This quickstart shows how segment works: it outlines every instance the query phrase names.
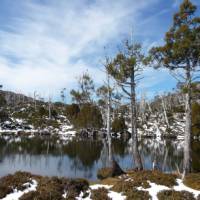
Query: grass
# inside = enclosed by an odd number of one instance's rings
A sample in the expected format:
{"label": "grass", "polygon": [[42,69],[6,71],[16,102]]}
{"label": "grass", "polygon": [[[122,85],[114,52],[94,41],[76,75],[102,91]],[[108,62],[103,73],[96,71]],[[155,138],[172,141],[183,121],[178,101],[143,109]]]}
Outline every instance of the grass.
{"label": "grass", "polygon": [[104,188],[98,188],[100,189],[92,190],[91,197],[92,200],[111,200],[110,196],[109,198],[108,195],[108,190]]}
{"label": "grass", "polygon": [[137,185],[141,184],[140,186],[144,187],[148,185],[147,181],[149,181],[155,183],[159,185],[163,185],[169,187],[171,187],[178,184],[176,182],[177,175],[173,174],[166,174],[156,170],[152,171],[148,170],[143,170],[145,171],[136,172],[138,171],[129,171],[128,173],[130,177],[134,180],[136,186],[139,186]]}
{"label": "grass", "polygon": [[35,179],[38,182],[37,191],[33,191],[25,194],[19,199],[21,200],[64,200],[63,193],[64,195],[64,191],[67,191],[67,195],[66,199],[69,200],[73,200],[79,195],[81,191],[85,191],[89,189],[89,184],[87,180],[83,179],[70,179],[54,177],[45,177],[33,175],[29,174],[31,173],[21,172],[16,172],[16,173],[12,175],[8,175],[0,179],[0,199],[4,198],[7,194],[13,193],[13,189],[21,190],[22,192],[27,187],[22,185],[27,182],[31,183],[31,179]]}
{"label": "grass", "polygon": [[193,173],[186,175],[186,176],[184,180],[184,184],[187,185],[187,186],[197,190],[200,190],[200,173]]}
{"label": "grass", "polygon": [[[67,199],[68,200],[73,200],[83,192],[84,197],[88,196],[89,182],[84,179],[72,179],[53,177],[45,177],[33,175],[29,173],[23,172],[17,172],[12,175],[8,175],[0,179],[0,199],[4,198],[8,194],[13,192],[13,189],[22,190],[26,188],[23,184],[28,182],[31,183],[31,179],[34,179],[38,182],[37,191],[33,191],[25,194],[19,200],[61,200]],[[109,178],[104,179],[95,183],[107,185],[112,185],[111,190],[121,193],[127,197],[127,200],[147,200],[152,199],[147,191],[143,191],[137,190],[137,187],[150,188],[148,181],[161,185],[164,185],[171,188],[176,185],[176,181],[177,175],[171,174],[164,174],[158,171],[147,171],[129,171],[124,175],[119,177]],[[158,195],[158,200],[194,200],[193,194],[185,191],[178,192],[173,190],[167,190],[161,191]],[[196,190],[200,190],[200,173],[195,174],[190,174],[185,177],[184,184]],[[108,196],[108,190],[104,188],[99,188],[91,191],[91,198],[94,200],[111,200]],[[63,197],[64,191],[66,191],[66,198]],[[200,196],[196,199],[200,200]]]}
{"label": "grass", "polygon": [[186,191],[182,191],[180,192],[172,190],[165,190],[160,192],[159,191],[158,196],[157,194],[159,200],[195,200],[195,199],[192,193],[190,193]]}
{"label": "grass", "polygon": [[31,175],[30,173],[22,172],[16,172],[15,175],[8,175],[0,179],[0,199],[5,197],[5,196],[13,191],[13,189],[22,190],[23,190],[27,187],[22,184],[29,182],[31,183]]}
{"label": "grass", "polygon": [[102,168],[98,170],[97,174],[97,178],[101,180],[111,177],[112,177],[113,170],[111,169],[113,168]]}

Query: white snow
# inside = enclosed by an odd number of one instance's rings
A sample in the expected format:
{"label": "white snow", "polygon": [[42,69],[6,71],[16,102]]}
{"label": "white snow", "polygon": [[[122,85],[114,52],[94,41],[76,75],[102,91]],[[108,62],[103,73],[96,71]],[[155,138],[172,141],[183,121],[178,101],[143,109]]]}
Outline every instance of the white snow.
{"label": "white snow", "polygon": [[120,193],[115,192],[113,191],[109,191],[108,196],[113,200],[125,200],[126,198],[126,196],[125,196]]}
{"label": "white snow", "polygon": [[108,189],[108,196],[113,200],[125,200],[126,198],[126,196],[124,196],[120,193],[115,192],[110,190],[109,189],[112,188],[112,185],[106,185],[98,184],[94,184],[96,185],[91,185],[89,190],[87,192],[89,193],[88,197],[84,198],[83,197],[83,192],[80,193],[79,197],[76,197],[77,200],[92,200],[91,197],[91,190],[95,190],[101,188],[103,188]]}
{"label": "white snow", "polygon": [[14,188],[13,193],[9,194],[5,197],[2,199],[0,200],[17,200],[23,195],[26,193],[33,191],[36,191],[37,186],[37,182],[36,180],[32,180],[32,181],[31,185],[30,183],[25,183],[24,186],[28,186],[26,187],[28,188],[22,191],[19,191],[15,189]]}
{"label": "white snow", "polygon": [[138,190],[147,191],[148,191],[152,199],[153,200],[158,200],[157,195],[157,194],[163,190],[172,190],[172,189],[176,191],[186,191],[192,193],[193,193],[193,194],[196,199],[199,194],[200,196],[200,191],[192,189],[193,188],[190,188],[183,184],[183,181],[181,179],[177,179],[177,184],[178,184],[177,186],[173,186],[173,188],[170,188],[163,185],[158,185],[149,181],[148,182],[151,187],[146,189],[147,188],[137,187]]}
{"label": "white snow", "polygon": [[200,196],[200,191],[198,190],[196,190],[186,186],[187,185],[184,185],[182,180],[181,179],[177,179],[177,181],[178,185],[173,187],[174,190],[179,191],[184,191],[182,190],[187,191],[189,192],[194,194],[193,195],[195,196],[196,199],[199,194]]}
{"label": "white snow", "polygon": [[158,200],[157,195],[160,191],[165,190],[169,190],[171,189],[167,187],[162,185],[158,185],[154,183],[151,183],[149,180],[148,182],[151,187],[146,189],[141,187],[137,187],[138,190],[147,191],[149,192],[149,194],[152,198],[152,200]]}
{"label": "white snow", "polygon": [[62,140],[67,140],[71,139],[71,138],[76,136],[76,131],[72,130],[74,128],[72,127],[74,126],[65,124],[61,126],[61,130],[58,132],[58,136],[59,134]]}
{"label": "white snow", "polygon": [[94,184],[96,185],[92,185],[89,187],[93,190],[95,190],[101,188],[109,189],[113,186],[111,185],[106,185],[98,184]]}

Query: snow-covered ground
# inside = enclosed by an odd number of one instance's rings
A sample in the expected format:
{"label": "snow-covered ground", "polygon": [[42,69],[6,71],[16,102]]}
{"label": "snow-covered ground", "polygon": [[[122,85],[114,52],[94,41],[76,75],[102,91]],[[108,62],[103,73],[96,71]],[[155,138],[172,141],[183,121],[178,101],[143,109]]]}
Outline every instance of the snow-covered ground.
{"label": "snow-covered ground", "polygon": [[[161,185],[156,184],[149,181],[150,188],[146,188],[138,187],[135,189],[149,192],[150,197],[151,195],[152,200],[158,200],[157,195],[160,192],[164,190],[169,190],[182,191],[186,191],[192,193],[196,199],[200,193],[200,191],[199,190],[195,190],[184,185],[182,180],[181,179],[177,179],[177,183],[178,185],[171,188]],[[81,192],[79,196],[79,197],[75,198],[78,200],[92,200],[91,197],[91,191],[102,187],[108,190],[108,196],[113,200],[125,200],[126,198],[126,196],[121,193],[119,193],[112,191],[112,185],[105,185],[98,184],[90,186],[90,188],[87,192],[89,193],[89,196],[85,198],[83,198],[83,193]]]}
{"label": "snow-covered ground", "polygon": [[108,197],[109,197],[113,200],[125,200],[126,198],[126,196],[125,196],[120,193],[115,192],[111,190],[112,186],[113,185],[105,185],[98,184],[94,185],[91,185],[89,190],[87,192],[89,193],[88,197],[84,198],[83,197],[84,194],[81,192],[79,196],[80,197],[75,198],[78,200],[92,200],[91,195],[91,191],[94,190],[101,188],[104,188],[108,190]]}
{"label": "snow-covered ground", "polygon": [[23,195],[26,193],[33,191],[36,191],[37,185],[37,181],[35,180],[31,180],[31,183],[25,183],[24,186],[26,186],[26,189],[22,191],[14,189],[13,192],[14,193],[9,194],[5,197],[2,199],[0,200],[17,200]]}

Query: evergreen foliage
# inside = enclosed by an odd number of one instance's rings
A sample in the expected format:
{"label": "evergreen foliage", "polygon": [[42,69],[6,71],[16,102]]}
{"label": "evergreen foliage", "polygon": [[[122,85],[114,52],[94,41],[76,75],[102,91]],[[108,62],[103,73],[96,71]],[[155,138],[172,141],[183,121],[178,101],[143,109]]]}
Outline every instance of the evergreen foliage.
{"label": "evergreen foliage", "polygon": [[192,132],[194,136],[200,136],[200,104],[196,103],[195,102],[192,106]]}
{"label": "evergreen foliage", "polygon": [[80,128],[101,129],[103,125],[103,121],[101,113],[99,109],[96,105],[90,104],[84,104],[81,108],[76,119],[76,126]]}
{"label": "evergreen foliage", "polygon": [[126,131],[127,127],[125,123],[125,119],[122,117],[118,117],[120,118],[115,118],[112,123],[112,131],[115,133],[121,133],[125,131]]}

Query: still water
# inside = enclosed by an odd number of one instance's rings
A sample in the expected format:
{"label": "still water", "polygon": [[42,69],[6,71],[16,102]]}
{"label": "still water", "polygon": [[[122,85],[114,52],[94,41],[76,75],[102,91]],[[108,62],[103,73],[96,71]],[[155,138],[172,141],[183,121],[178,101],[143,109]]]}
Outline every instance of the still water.
{"label": "still water", "polygon": [[[20,138],[7,137],[7,138],[0,137],[0,177],[20,170],[42,175],[53,176],[78,177],[86,178],[90,180],[97,180],[96,175],[99,168],[105,167],[108,160],[108,149],[105,141],[89,139],[78,139],[65,142],[55,139],[44,137],[40,137],[28,138],[24,137]],[[183,141],[169,140],[163,140],[159,141],[152,139],[142,139],[139,144],[139,148],[145,169],[151,169],[153,162],[157,163],[157,168],[167,172],[175,171],[177,168],[181,169],[183,160]],[[112,150],[115,158],[124,170],[129,169],[134,167],[133,158],[131,151],[130,140],[115,139],[113,141]],[[192,146],[193,170],[200,171],[200,141],[193,141]]]}

